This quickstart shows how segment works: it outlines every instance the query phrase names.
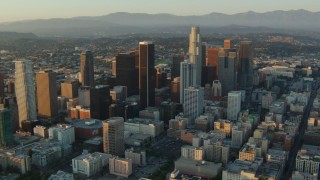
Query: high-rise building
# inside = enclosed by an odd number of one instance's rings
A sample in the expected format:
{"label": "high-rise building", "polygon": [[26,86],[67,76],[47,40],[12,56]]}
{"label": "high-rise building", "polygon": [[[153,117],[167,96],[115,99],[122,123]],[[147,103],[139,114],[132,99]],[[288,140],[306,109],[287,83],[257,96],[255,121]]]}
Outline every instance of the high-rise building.
{"label": "high-rise building", "polygon": [[184,90],[184,99],[183,106],[184,114],[185,116],[189,116],[191,120],[191,124],[194,124],[194,120],[203,113],[204,94],[204,90],[202,87],[198,87],[190,86]]}
{"label": "high-rise building", "polygon": [[229,49],[232,48],[232,44],[230,39],[226,39],[225,41],[224,39],[224,47],[225,49]]}
{"label": "high-rise building", "polygon": [[210,66],[215,66],[216,68],[216,72],[215,77],[219,78],[218,77],[218,68],[219,62],[218,64],[219,55],[218,57],[219,49],[220,48],[207,48],[207,64],[205,65]]}
{"label": "high-rise building", "polygon": [[175,55],[172,57],[173,63],[172,61],[171,77],[173,79],[180,76],[180,71],[181,67],[180,69],[181,62],[183,62],[185,57],[183,56],[185,55]]}
{"label": "high-rise building", "polygon": [[222,85],[222,95],[225,96],[231,91],[236,90],[237,74],[237,58],[236,53],[234,49],[228,49],[220,48],[219,51],[219,60],[218,73],[218,77]]}
{"label": "high-rise building", "polygon": [[104,152],[110,154],[118,156],[123,156],[125,151],[124,140],[124,119],[121,117],[111,117],[103,122],[103,148]]}
{"label": "high-rise building", "polygon": [[206,42],[202,42],[202,50],[201,51],[202,55],[201,53],[202,57],[202,66],[206,66],[207,62],[207,47],[208,47]]}
{"label": "high-rise building", "polygon": [[207,84],[211,84],[214,80],[218,79],[216,77],[216,73],[217,71],[216,66],[208,65],[210,66],[202,66],[202,86],[205,86]]}
{"label": "high-rise building", "polygon": [[82,107],[88,108],[90,107],[91,99],[90,101],[91,95],[91,90],[92,88],[88,86],[82,86],[78,89],[79,101],[79,105],[84,106]]}
{"label": "high-rise building", "polygon": [[6,147],[12,144],[13,142],[13,138],[12,123],[11,114],[9,110],[7,109],[0,109],[0,147]]}
{"label": "high-rise building", "polygon": [[109,106],[111,105],[110,88],[108,85],[98,85],[93,88],[91,88],[90,95],[90,113],[92,118],[97,119],[104,120],[108,118],[109,116]]}
{"label": "high-rise building", "polygon": [[116,81],[117,85],[126,86],[127,86],[127,92],[129,96],[136,94],[137,94],[137,91],[136,90],[138,86],[135,79],[138,73],[136,70],[135,65],[135,61],[136,57],[135,54],[131,53],[132,54],[125,54],[121,53],[116,56],[116,72],[117,76],[116,77]]}
{"label": "high-rise building", "polygon": [[183,62],[181,62],[180,79],[180,103],[183,104],[184,98],[184,89],[188,88],[188,87],[193,85],[192,80],[195,78],[192,76],[196,75],[192,72],[195,70],[195,64],[191,64],[186,60]]}
{"label": "high-rise building", "polygon": [[193,86],[197,85],[200,86],[201,84],[202,66],[202,43],[201,38],[200,31],[199,27],[192,27],[191,32],[189,38],[189,61],[190,63],[195,65],[196,66],[192,67],[196,69],[189,73],[193,73],[192,78],[192,84]]}
{"label": "high-rise building", "polygon": [[0,104],[2,100],[3,102],[4,95],[5,97],[4,92],[4,76],[0,71]]}
{"label": "high-rise building", "polygon": [[228,101],[227,116],[228,120],[236,120],[238,119],[238,115],[241,109],[241,92],[239,91],[232,91],[228,93]]}
{"label": "high-rise building", "polygon": [[239,61],[238,72],[238,77],[239,89],[241,90],[245,90],[252,87],[253,85],[253,67],[252,51],[251,42],[249,41],[241,41],[240,44],[240,46],[238,54]]}
{"label": "high-rise building", "polygon": [[57,116],[58,112],[57,94],[56,79],[56,75],[54,72],[50,71],[41,71],[36,73],[36,85],[38,108],[38,115],[42,117],[53,117]]}
{"label": "high-rise building", "polygon": [[72,99],[78,97],[78,91],[79,85],[79,81],[74,79],[75,80],[69,80],[65,82],[62,82],[61,85],[61,96],[63,96],[67,98]]}
{"label": "high-rise building", "polygon": [[174,103],[179,103],[180,101],[180,77],[176,77],[176,79],[175,77],[171,83],[171,101],[176,102]]}
{"label": "high-rise building", "polygon": [[35,86],[34,81],[34,73],[32,67],[32,62],[27,60],[23,60],[25,61],[16,61],[15,64],[15,91],[17,100],[19,116],[19,124],[21,128],[22,122],[22,121],[27,120],[36,120],[37,116],[36,109]]}
{"label": "high-rise building", "polygon": [[155,71],[154,67],[155,59],[155,47],[153,43],[152,42],[148,42],[144,41],[146,42],[140,42],[139,45],[139,87],[140,103],[142,108],[155,105]]}
{"label": "high-rise building", "polygon": [[222,96],[222,86],[219,80],[214,80],[212,86],[212,95],[215,97],[219,96],[218,97]]}
{"label": "high-rise building", "polygon": [[83,50],[81,54],[81,56],[80,73],[82,86],[88,86],[93,87],[94,85],[94,61],[92,52],[88,50]]}

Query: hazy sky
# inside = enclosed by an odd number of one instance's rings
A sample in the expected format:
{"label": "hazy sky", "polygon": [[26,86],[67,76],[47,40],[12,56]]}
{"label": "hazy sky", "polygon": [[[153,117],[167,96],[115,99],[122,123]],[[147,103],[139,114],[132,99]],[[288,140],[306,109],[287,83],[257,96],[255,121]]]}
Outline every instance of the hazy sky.
{"label": "hazy sky", "polygon": [[97,16],[117,12],[131,12],[154,13],[170,13],[178,15],[198,15],[207,14],[213,12],[218,12],[230,14],[249,11],[263,12],[277,10],[305,9],[316,12],[320,12],[320,0],[0,0],[0,22],[12,21],[30,19],[41,19],[61,17],[90,16]]}

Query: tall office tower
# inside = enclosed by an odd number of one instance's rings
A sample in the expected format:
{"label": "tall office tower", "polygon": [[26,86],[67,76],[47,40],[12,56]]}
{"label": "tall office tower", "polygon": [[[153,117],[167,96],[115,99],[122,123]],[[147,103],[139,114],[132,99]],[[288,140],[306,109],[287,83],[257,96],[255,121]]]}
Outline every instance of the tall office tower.
{"label": "tall office tower", "polygon": [[176,103],[180,103],[180,77],[176,77],[176,79],[175,77],[171,83],[171,101],[175,102]]}
{"label": "tall office tower", "polygon": [[193,71],[195,71],[195,64],[191,64],[186,60],[183,62],[181,62],[180,77],[180,103],[183,104],[184,98],[184,89],[188,88],[188,87],[193,85],[193,83],[194,75],[195,75]]}
{"label": "tall office tower", "polygon": [[103,148],[104,152],[110,154],[118,156],[123,156],[125,151],[124,136],[124,119],[121,117],[112,117],[103,122]]}
{"label": "tall office tower", "polygon": [[112,76],[115,76],[116,78],[116,69],[117,65],[116,67],[116,62],[114,59],[112,62]]}
{"label": "tall office tower", "polygon": [[213,80],[212,89],[212,94],[214,97],[218,97],[222,96],[222,86],[219,80],[215,80],[214,82]]}
{"label": "tall office tower", "polygon": [[139,91],[141,107],[143,109],[146,107],[155,105],[155,71],[154,67],[155,57],[155,47],[153,43],[152,42],[148,42],[144,41],[146,42],[140,42],[139,45]]}
{"label": "tall office tower", "polygon": [[193,75],[192,84],[194,86],[201,86],[201,78],[202,72],[201,74],[202,68],[202,45],[200,32],[199,27],[192,27],[190,36],[189,37],[189,61],[191,64],[195,64],[195,67],[194,65],[195,70],[192,71]]}
{"label": "tall office tower", "polygon": [[[207,64],[205,65],[210,66],[215,66],[218,71],[218,58],[219,48],[207,48]],[[218,72],[217,70],[215,75],[218,79]]]}
{"label": "tall office tower", "polygon": [[63,96],[67,98],[72,99],[78,97],[78,95],[79,81],[74,79],[73,80],[69,80],[61,83],[61,96]]}
{"label": "tall office tower", "polygon": [[207,43],[206,42],[202,42],[202,52],[201,50],[202,56],[202,66],[206,66],[207,62]]}
{"label": "tall office tower", "polygon": [[238,115],[241,109],[241,92],[239,91],[232,91],[228,93],[228,101],[227,116],[228,120],[232,120],[234,121],[238,119]]}
{"label": "tall office tower", "polygon": [[195,119],[203,113],[204,94],[204,90],[202,87],[198,87],[190,86],[184,90],[184,100],[183,107],[184,115],[190,117],[191,121],[191,124],[194,124]]}
{"label": "tall office tower", "polygon": [[0,147],[6,147],[12,144],[13,142],[13,136],[12,125],[12,121],[10,113],[11,112],[7,109],[0,109]]}
{"label": "tall office tower", "polygon": [[209,65],[207,66],[202,66],[202,81],[201,85],[204,86],[207,84],[211,84],[213,81],[217,79],[216,76],[217,69],[216,66]]}
{"label": "tall office tower", "polygon": [[225,49],[229,49],[232,48],[231,40],[229,39],[225,40],[224,41],[224,47]]}
{"label": "tall office tower", "polygon": [[238,54],[239,58],[238,75],[239,89],[241,90],[245,90],[252,87],[253,85],[253,67],[252,51],[251,42],[249,41],[241,41],[240,44],[240,46]]}
{"label": "tall office tower", "polygon": [[94,85],[94,61],[92,52],[88,50],[83,50],[81,54],[81,56],[80,73],[82,86],[88,86],[93,87]]}
{"label": "tall office tower", "polygon": [[173,61],[172,63],[171,78],[173,79],[180,76],[180,68],[181,62],[183,62],[185,57],[183,56],[185,55],[175,55],[172,57]]}
{"label": "tall office tower", "polygon": [[4,91],[4,73],[3,75],[0,71],[0,104],[2,102],[5,96]]}
{"label": "tall office tower", "polygon": [[138,85],[136,82],[136,77],[138,72],[136,70],[135,65],[135,61],[136,55],[132,53],[130,54],[118,54],[116,57],[116,75],[117,73],[116,80],[116,84],[119,85],[123,86],[127,86],[127,90],[128,96],[133,96],[131,95],[137,94],[136,87],[138,87]]}
{"label": "tall office tower", "polygon": [[110,88],[108,85],[98,85],[93,88],[91,88],[90,97],[90,108],[91,118],[103,120],[107,119],[109,116],[109,106],[111,105]]}
{"label": "tall office tower", "polygon": [[36,109],[35,84],[34,83],[34,73],[32,67],[32,62],[27,60],[23,60],[25,61],[16,61],[15,64],[15,91],[17,100],[19,116],[19,124],[20,128],[22,125],[22,121],[27,120],[36,120],[37,116]]}
{"label": "tall office tower", "polygon": [[54,72],[50,71],[41,71],[36,73],[36,84],[37,98],[38,112],[38,116],[45,117],[54,117],[58,115],[57,91],[56,82],[56,75]]}
{"label": "tall office tower", "polygon": [[82,86],[78,89],[79,101],[79,105],[84,106],[82,107],[88,108],[90,107],[91,99],[90,101],[91,95],[91,89],[93,88],[86,86]]}
{"label": "tall office tower", "polygon": [[219,62],[218,73],[218,77],[222,85],[222,94],[223,96],[227,96],[228,92],[235,90],[236,90],[237,74],[237,58],[236,53],[234,49],[226,49],[222,48],[220,49],[219,50]]}

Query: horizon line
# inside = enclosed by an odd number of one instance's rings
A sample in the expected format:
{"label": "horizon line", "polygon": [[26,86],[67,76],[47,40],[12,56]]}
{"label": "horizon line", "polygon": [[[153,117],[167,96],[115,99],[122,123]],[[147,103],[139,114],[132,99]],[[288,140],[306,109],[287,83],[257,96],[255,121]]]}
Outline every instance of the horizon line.
{"label": "horizon line", "polygon": [[19,22],[34,21],[39,20],[43,20],[62,19],[71,19],[85,17],[96,17],[107,16],[113,14],[121,13],[136,14],[158,15],[162,14],[166,14],[176,16],[180,16],[184,17],[189,16],[203,16],[212,14],[217,13],[215,14],[231,15],[229,16],[234,15],[246,13],[250,13],[250,12],[262,14],[274,12],[279,11],[287,12],[294,11],[306,11],[312,13],[320,13],[320,11],[314,11],[303,9],[292,9],[288,10],[276,10],[260,12],[256,11],[250,10],[244,12],[232,13],[215,12],[205,13],[207,14],[202,14],[194,15],[196,14],[184,15],[179,15],[171,13],[165,13],[167,12],[161,13],[153,13],[135,12],[127,12],[121,11],[113,12],[106,14],[98,15],[86,16],[78,15],[80,16],[62,17],[55,17],[43,18],[25,19],[9,21],[0,21],[0,24],[7,24]]}

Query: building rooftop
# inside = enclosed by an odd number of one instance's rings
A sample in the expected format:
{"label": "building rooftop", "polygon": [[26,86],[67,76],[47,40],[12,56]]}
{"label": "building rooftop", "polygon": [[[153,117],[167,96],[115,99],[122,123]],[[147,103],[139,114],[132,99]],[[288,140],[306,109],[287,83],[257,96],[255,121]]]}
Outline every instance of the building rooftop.
{"label": "building rooftop", "polygon": [[102,121],[100,120],[89,118],[90,119],[76,120],[71,121],[71,125],[75,127],[87,129],[98,128],[102,128]]}
{"label": "building rooftop", "polygon": [[320,162],[320,146],[305,145],[305,143],[300,150],[297,155],[297,159],[306,159],[315,161]]}

